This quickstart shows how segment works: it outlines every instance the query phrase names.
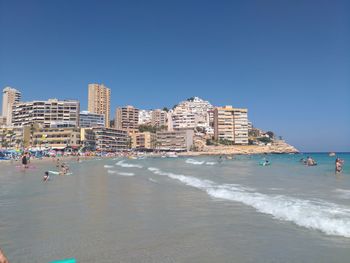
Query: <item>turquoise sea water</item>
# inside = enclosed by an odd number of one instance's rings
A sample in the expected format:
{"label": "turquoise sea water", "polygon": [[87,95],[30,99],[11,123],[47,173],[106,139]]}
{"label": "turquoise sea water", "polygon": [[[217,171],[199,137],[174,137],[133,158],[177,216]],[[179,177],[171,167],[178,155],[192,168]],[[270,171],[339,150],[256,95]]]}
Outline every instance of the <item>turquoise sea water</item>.
{"label": "turquoise sea water", "polygon": [[[350,154],[338,154],[346,162],[342,174],[334,174],[335,157],[330,157],[326,154],[305,154],[301,155],[277,155],[237,156],[232,160],[221,160],[217,157],[124,159],[90,160],[70,163],[71,175],[61,176],[52,174],[49,182],[41,182],[44,170],[55,170],[54,163],[41,164],[23,173],[12,165],[1,165],[0,178],[0,246],[12,262],[46,262],[66,258],[76,258],[78,262],[349,262],[350,256]],[[298,161],[308,155],[312,156],[319,164],[314,167],[306,167]],[[259,162],[265,158],[273,163],[265,167],[259,166]]]}

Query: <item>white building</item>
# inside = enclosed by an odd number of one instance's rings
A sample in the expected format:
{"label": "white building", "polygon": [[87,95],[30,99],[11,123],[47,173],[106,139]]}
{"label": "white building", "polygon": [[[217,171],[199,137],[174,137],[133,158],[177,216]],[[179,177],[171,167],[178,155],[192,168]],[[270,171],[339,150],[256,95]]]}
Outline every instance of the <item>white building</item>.
{"label": "white building", "polygon": [[80,105],[79,101],[73,100],[65,100],[61,101],[56,99],[50,99],[46,101],[41,101],[21,102],[14,104],[12,110],[12,125],[18,127],[16,126],[20,126],[29,125],[35,123],[40,124],[43,128],[62,127],[78,127],[79,123],[79,111]]}
{"label": "white building", "polygon": [[17,90],[13,88],[9,87],[5,87],[3,90],[2,112],[2,116],[6,118],[6,125],[9,126],[11,125],[12,121],[12,108],[14,104],[19,102],[21,99],[21,93]]}
{"label": "white building", "polygon": [[194,128],[198,126],[206,128],[206,127],[210,127],[210,113],[213,109],[213,106],[207,101],[205,101],[197,97],[193,97],[185,101],[180,102],[173,110],[172,115],[172,129]]}
{"label": "white building", "polygon": [[141,125],[147,125],[151,124],[151,118],[152,110],[139,110],[139,117],[138,124]]}
{"label": "white building", "polygon": [[81,128],[96,127],[104,127],[105,125],[105,115],[103,114],[99,114],[91,113],[88,111],[81,111],[79,115],[79,125]]}

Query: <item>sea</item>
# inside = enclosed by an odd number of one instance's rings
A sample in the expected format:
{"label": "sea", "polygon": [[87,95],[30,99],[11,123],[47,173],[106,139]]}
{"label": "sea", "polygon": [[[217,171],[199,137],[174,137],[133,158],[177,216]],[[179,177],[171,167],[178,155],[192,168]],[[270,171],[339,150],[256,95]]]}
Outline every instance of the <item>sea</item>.
{"label": "sea", "polygon": [[[323,153],[305,153],[301,154],[260,155],[237,155],[230,159],[216,156],[194,157],[129,159],[125,158],[103,159],[99,158],[68,162],[70,173],[66,175],[58,175],[54,162],[49,161],[33,165],[24,172],[14,164],[0,164],[0,246],[11,263],[46,263],[61,259],[74,258],[81,263],[98,262],[102,263],[131,262],[319,262],[350,262],[350,153],[341,153],[336,155],[345,161],[343,173],[335,174],[335,158]],[[314,158],[319,165],[311,167],[306,166],[299,160],[308,156]],[[43,173],[50,170],[50,181],[43,182]],[[265,160],[269,160],[271,164],[267,166],[258,165]]]}

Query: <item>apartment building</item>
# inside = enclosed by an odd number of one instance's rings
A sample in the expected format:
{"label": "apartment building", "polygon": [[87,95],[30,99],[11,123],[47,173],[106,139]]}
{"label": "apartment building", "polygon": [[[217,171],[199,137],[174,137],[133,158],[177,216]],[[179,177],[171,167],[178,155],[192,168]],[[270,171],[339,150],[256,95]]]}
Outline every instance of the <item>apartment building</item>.
{"label": "apartment building", "polygon": [[29,146],[30,138],[30,128],[29,126],[23,127],[16,127],[10,126],[8,127],[4,127],[0,128],[0,144],[1,148],[16,148],[27,147]]}
{"label": "apartment building", "polygon": [[173,109],[172,114],[172,119],[171,124],[173,129],[194,128],[198,126],[206,128],[206,127],[210,127],[210,112],[214,107],[207,101],[205,101],[197,97],[193,97],[181,102]]}
{"label": "apartment building", "polygon": [[79,112],[80,106],[79,101],[73,100],[65,100],[61,101],[56,99],[50,99],[46,101],[41,101],[21,102],[14,104],[12,108],[12,126],[22,126],[29,125],[35,123],[40,124],[43,128],[58,127],[77,127],[79,124]]}
{"label": "apartment building", "polygon": [[105,125],[105,115],[101,114],[91,113],[88,111],[81,111],[79,115],[79,125],[81,128],[98,127],[104,127]]}
{"label": "apartment building", "polygon": [[134,149],[141,149],[150,150],[155,149],[156,143],[156,134],[149,132],[139,132],[131,134],[131,139],[132,145],[130,146]]}
{"label": "apartment building", "polygon": [[138,124],[141,125],[151,125],[151,118],[152,110],[139,110],[139,115]]}
{"label": "apartment building", "polygon": [[94,127],[92,128],[82,128],[81,133],[81,138],[83,146],[90,149],[99,151],[108,152],[112,152],[124,150],[130,148],[130,142],[128,134],[126,130],[120,130],[112,128],[98,127]]}
{"label": "apartment building", "polygon": [[20,102],[21,98],[21,92],[13,88],[9,87],[5,87],[3,90],[2,110],[2,117],[6,118],[5,123],[5,125],[10,126],[12,122],[12,108],[14,104]]}
{"label": "apartment building", "polygon": [[110,123],[110,104],[111,90],[103,84],[89,84],[88,87],[88,111],[91,113],[99,114],[103,114],[105,117],[105,127],[109,127]]}
{"label": "apartment building", "polygon": [[129,132],[134,132],[138,130],[139,116],[139,109],[136,108],[132,106],[128,105],[128,106],[117,108],[115,114],[115,128],[121,130],[126,130]]}
{"label": "apartment building", "polygon": [[170,131],[158,131],[156,134],[156,149],[163,151],[189,151],[193,144],[194,131],[191,129],[184,129],[186,130]]}
{"label": "apartment building", "polygon": [[81,146],[80,129],[75,127],[71,128],[42,128],[36,131],[34,131],[33,136],[32,146],[40,149],[41,148],[64,149],[68,147],[74,148],[78,148]]}
{"label": "apartment building", "polygon": [[230,141],[234,144],[241,144],[243,145],[248,144],[248,110],[241,108],[234,108],[231,106],[227,106],[223,107],[219,107],[215,108],[214,113],[214,138],[217,140],[225,140]]}
{"label": "apartment building", "polygon": [[151,112],[151,125],[154,126],[159,127],[166,126],[168,125],[167,120],[167,112],[163,110],[157,109],[156,109]]}

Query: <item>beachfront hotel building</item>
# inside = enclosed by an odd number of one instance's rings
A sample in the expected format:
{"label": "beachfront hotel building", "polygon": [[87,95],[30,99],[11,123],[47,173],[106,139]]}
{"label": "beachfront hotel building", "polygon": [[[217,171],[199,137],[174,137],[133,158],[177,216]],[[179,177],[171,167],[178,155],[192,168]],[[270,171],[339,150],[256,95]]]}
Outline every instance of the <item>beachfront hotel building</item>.
{"label": "beachfront hotel building", "polygon": [[185,130],[171,131],[157,131],[156,134],[156,149],[162,151],[189,151],[193,144],[193,141],[194,133],[193,129],[183,129]]}
{"label": "beachfront hotel building", "polygon": [[21,127],[16,127],[11,126],[7,127],[4,127],[0,128],[0,144],[1,148],[15,148],[28,147],[30,142],[30,128],[29,126]]}
{"label": "beachfront hotel building", "polygon": [[64,100],[50,99],[46,101],[41,101],[21,102],[14,104],[12,108],[12,125],[17,127],[20,126],[24,126],[34,124],[39,124],[42,128],[63,127],[79,127],[79,117],[80,105],[79,101],[73,100]]}
{"label": "beachfront hotel building", "polygon": [[248,110],[243,108],[234,108],[231,106],[227,106],[223,107],[219,107],[215,108],[214,113],[214,140],[224,140],[232,142],[234,144],[239,144],[244,145],[248,144]]}
{"label": "beachfront hotel building", "polygon": [[139,116],[139,109],[135,108],[135,107],[128,105],[129,106],[121,107],[117,108],[115,112],[115,128],[121,130],[126,130],[129,132],[134,132],[138,130]]}
{"label": "beachfront hotel building", "polygon": [[101,114],[90,113],[89,111],[81,111],[79,115],[79,125],[81,128],[98,127],[104,127],[105,125],[105,115]]}
{"label": "beachfront hotel building", "polygon": [[106,152],[113,152],[118,151],[125,150],[129,148],[130,142],[128,134],[126,130],[120,130],[112,128],[98,127],[92,128],[81,128],[81,140],[84,147],[88,149]]}
{"label": "beachfront hotel building", "polygon": [[53,149],[60,150],[64,149],[68,147],[75,149],[78,149],[81,145],[81,138],[80,129],[76,127],[72,127],[70,128],[42,128],[34,131],[32,140],[31,145],[39,149],[49,148]]}
{"label": "beachfront hotel building", "polygon": [[20,102],[21,98],[21,92],[13,88],[9,87],[5,87],[3,90],[2,110],[2,116],[6,118],[6,120],[5,124],[8,126],[10,126],[12,122],[12,108],[14,104]]}
{"label": "beachfront hotel building", "polygon": [[150,150],[155,149],[156,141],[156,135],[155,133],[147,132],[138,132],[131,134],[131,148],[135,149]]}
{"label": "beachfront hotel building", "polygon": [[110,123],[110,104],[111,90],[103,84],[89,84],[88,87],[88,111],[91,113],[99,114],[103,114],[105,117],[105,127],[109,127]]}

